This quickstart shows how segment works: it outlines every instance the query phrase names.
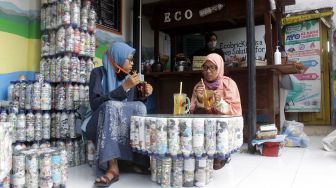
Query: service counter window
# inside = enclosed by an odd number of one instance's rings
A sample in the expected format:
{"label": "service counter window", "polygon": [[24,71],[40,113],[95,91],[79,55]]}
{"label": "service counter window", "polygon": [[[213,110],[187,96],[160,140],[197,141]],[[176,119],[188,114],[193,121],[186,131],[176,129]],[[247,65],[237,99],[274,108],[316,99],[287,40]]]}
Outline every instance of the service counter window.
{"label": "service counter window", "polygon": [[176,56],[172,57],[172,62],[174,62],[173,67],[173,71],[178,71],[176,72],[195,70],[191,67],[192,65],[193,57],[197,51],[203,48],[205,44],[203,35],[199,33],[193,33],[195,34],[190,34],[180,35],[176,36],[176,45],[175,47],[176,51],[174,55]]}
{"label": "service counter window", "polygon": [[97,0],[93,2],[96,9],[97,15],[97,27],[101,29],[119,34],[122,34],[122,0]]}
{"label": "service counter window", "polygon": [[176,46],[178,54],[179,53],[183,53],[188,57],[191,59],[192,59],[192,57],[196,51],[204,47],[205,45],[204,37],[203,35],[199,33],[194,33],[196,34],[189,34],[183,35],[176,37],[177,41],[177,46]]}

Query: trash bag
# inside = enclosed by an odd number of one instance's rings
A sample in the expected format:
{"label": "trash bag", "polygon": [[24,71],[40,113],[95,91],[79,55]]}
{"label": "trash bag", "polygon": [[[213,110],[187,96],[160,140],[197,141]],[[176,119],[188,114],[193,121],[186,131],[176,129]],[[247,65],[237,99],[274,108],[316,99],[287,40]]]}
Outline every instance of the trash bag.
{"label": "trash bag", "polygon": [[309,141],[310,140],[308,136],[303,132],[304,124],[300,122],[292,121],[285,121],[284,124],[284,126],[282,134],[288,135],[287,136],[285,140],[286,143],[285,146],[290,147],[308,147]]}
{"label": "trash bag", "polygon": [[283,130],[283,134],[285,134],[289,136],[298,137],[303,133],[303,130],[304,124],[299,122],[293,121],[285,121],[284,124]]}
{"label": "trash bag", "polygon": [[304,133],[303,133],[299,136],[290,136],[286,137],[285,142],[285,146],[288,147],[308,147],[309,142],[310,140],[308,136]]}
{"label": "trash bag", "polygon": [[336,130],[335,130],[322,139],[322,144],[323,148],[327,151],[336,151]]}

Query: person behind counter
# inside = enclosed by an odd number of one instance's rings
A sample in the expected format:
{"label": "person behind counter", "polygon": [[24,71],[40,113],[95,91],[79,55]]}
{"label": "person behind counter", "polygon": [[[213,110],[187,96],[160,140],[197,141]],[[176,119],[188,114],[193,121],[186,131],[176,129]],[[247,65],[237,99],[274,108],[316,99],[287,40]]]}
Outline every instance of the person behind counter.
{"label": "person behind counter", "polygon": [[216,49],[217,43],[217,35],[215,33],[211,32],[205,34],[205,46],[194,53],[193,56],[206,56],[212,53],[215,53],[219,55],[224,59],[224,53],[221,49],[217,48]]}
{"label": "person behind counter", "polygon": [[[149,163],[148,157],[132,152],[129,141],[130,119],[131,115],[146,115],[146,106],[141,101],[133,101],[135,86],[140,82],[137,74],[129,75],[133,65],[133,55],[136,50],[124,43],[118,42],[114,42],[103,55],[103,66],[93,69],[90,80],[89,90],[90,106],[92,110],[92,116],[86,127],[86,132],[88,139],[94,142],[97,150],[96,167],[96,174],[98,178],[94,181],[96,186],[105,187],[119,180],[119,173],[118,162],[127,162],[132,164],[132,169],[134,166],[134,171],[141,173],[148,169]],[[151,95],[153,90],[152,86],[146,82],[145,91],[147,96]]]}
{"label": "person behind counter", "polygon": [[[203,80],[197,83],[194,88],[191,100],[190,112],[197,114],[214,114],[237,115],[242,116],[242,110],[239,91],[237,85],[231,78],[224,76],[224,62],[221,56],[214,53],[210,53],[205,59],[202,65],[202,70]],[[221,169],[230,158],[222,160],[215,158],[214,165],[215,170]]]}
{"label": "person behind counter", "polygon": [[[280,104],[280,130],[282,133],[283,129],[284,123],[286,120],[285,111],[286,106],[288,107],[289,105],[286,100],[289,90],[293,90],[293,86],[292,81],[290,75],[286,74],[284,74],[279,76],[280,84],[279,90]],[[288,60],[288,58],[287,54],[284,49],[284,48],[281,47],[280,49],[281,55],[281,64],[286,64]]]}

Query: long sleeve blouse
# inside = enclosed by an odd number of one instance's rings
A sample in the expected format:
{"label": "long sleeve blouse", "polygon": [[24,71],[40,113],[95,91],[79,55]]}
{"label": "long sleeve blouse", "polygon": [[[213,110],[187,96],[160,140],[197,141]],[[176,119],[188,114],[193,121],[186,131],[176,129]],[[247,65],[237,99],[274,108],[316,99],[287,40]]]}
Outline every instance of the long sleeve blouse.
{"label": "long sleeve blouse", "polygon": [[92,110],[92,112],[95,112],[99,107],[101,105],[105,102],[109,100],[122,101],[127,98],[128,101],[133,101],[134,99],[134,88],[132,88],[126,92],[123,88],[124,87],[120,86],[108,93],[104,94],[104,90],[102,85],[103,75],[106,74],[105,69],[102,67],[98,67],[94,69],[93,69],[91,73],[89,87],[89,96],[90,106]]}

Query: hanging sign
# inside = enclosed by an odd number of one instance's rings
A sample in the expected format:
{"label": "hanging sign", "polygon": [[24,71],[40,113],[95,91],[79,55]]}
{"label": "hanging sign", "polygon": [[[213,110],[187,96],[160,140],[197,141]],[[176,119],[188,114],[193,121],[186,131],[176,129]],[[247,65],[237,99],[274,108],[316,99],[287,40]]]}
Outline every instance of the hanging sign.
{"label": "hanging sign", "polygon": [[333,11],[326,11],[328,12],[314,13],[307,14],[294,16],[285,17],[281,19],[281,23],[282,25],[286,25],[300,22],[308,20],[310,20],[318,18],[325,17],[333,15]]}
{"label": "hanging sign", "polygon": [[[246,28],[235,28],[237,29],[232,29],[224,30],[216,32],[217,36],[218,36],[217,40],[219,44],[220,49],[224,51],[225,60],[224,58],[225,63],[237,63],[246,60],[247,51]],[[256,59],[261,60],[263,60],[265,56],[266,50],[266,45],[264,41],[265,28],[264,24],[259,26],[255,26],[255,53]]]}
{"label": "hanging sign", "polygon": [[209,23],[209,20],[215,22],[223,19],[223,17],[228,16],[225,8],[226,6],[225,1],[221,0],[216,1],[209,1],[211,2],[203,1],[195,3],[192,2],[182,3],[178,5],[161,7],[158,9],[159,15],[155,17],[157,25],[162,29],[167,28],[171,28],[181,26],[189,26],[195,24],[205,23]]}

